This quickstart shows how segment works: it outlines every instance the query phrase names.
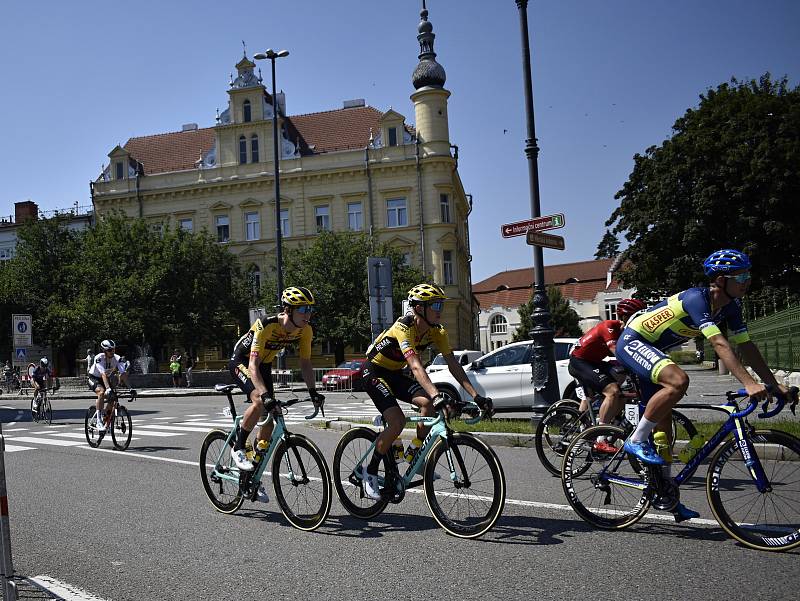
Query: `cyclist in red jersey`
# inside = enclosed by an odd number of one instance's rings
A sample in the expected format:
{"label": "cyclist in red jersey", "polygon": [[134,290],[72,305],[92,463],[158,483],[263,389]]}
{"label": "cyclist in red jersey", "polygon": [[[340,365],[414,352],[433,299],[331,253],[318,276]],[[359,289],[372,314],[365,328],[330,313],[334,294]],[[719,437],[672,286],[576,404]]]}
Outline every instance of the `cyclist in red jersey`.
{"label": "cyclist in red jersey", "polygon": [[[632,315],[646,308],[645,304],[637,299],[622,299],[617,306],[618,320],[606,320],[599,323],[583,335],[572,350],[568,367],[569,372],[583,387],[588,399],[592,394],[600,392],[605,396],[599,411],[599,424],[608,424],[622,409],[622,400],[620,388],[612,372],[613,364],[603,360],[609,356],[614,356],[617,342],[626,323]],[[618,450],[607,443],[603,437],[599,437],[594,446],[597,451],[614,452]],[[588,400],[581,402],[581,410],[588,409]]]}

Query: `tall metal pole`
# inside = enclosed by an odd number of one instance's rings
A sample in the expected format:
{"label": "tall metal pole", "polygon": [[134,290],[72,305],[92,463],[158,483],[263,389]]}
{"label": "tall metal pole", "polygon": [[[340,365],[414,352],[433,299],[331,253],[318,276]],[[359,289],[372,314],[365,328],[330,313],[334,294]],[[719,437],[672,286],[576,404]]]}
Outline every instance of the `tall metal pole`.
{"label": "tall metal pole", "polygon": [[283,288],[282,247],[281,211],[280,190],[279,161],[278,126],[278,103],[276,89],[275,62],[278,55],[271,55],[272,91],[274,115],[273,116],[273,142],[274,164],[274,184],[276,203],[276,243],[277,265],[277,305],[281,306],[281,295]]}
{"label": "tall metal pole", "polygon": [[16,585],[13,580],[14,574],[11,547],[9,517],[4,461],[5,441],[2,432],[2,425],[0,422],[0,564],[3,599],[7,601],[15,601],[17,597]]}
{"label": "tall metal pole", "polygon": [[[554,359],[553,342],[554,331],[551,324],[551,317],[544,279],[543,250],[541,246],[534,246],[534,268],[535,274],[532,321],[534,325],[529,334],[533,340],[532,365],[532,381],[534,388],[534,400],[532,409],[535,418],[540,417],[552,403],[558,399],[559,391]],[[515,0],[520,14],[524,84],[527,127],[527,136],[525,150],[528,160],[532,218],[541,217],[539,187],[538,164],[538,149],[535,128],[527,11],[528,0]]]}

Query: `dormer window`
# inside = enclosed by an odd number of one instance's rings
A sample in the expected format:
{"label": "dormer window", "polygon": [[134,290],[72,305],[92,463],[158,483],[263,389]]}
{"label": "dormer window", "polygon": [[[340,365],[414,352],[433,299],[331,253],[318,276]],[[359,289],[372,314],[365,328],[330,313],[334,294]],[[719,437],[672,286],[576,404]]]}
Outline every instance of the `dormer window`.
{"label": "dormer window", "polygon": [[119,161],[115,163],[115,179],[119,180],[123,179],[124,169],[123,162]]}
{"label": "dormer window", "polygon": [[252,117],[251,110],[251,104],[249,100],[245,100],[243,104],[243,122],[250,122]]}
{"label": "dormer window", "polygon": [[397,146],[397,127],[389,127],[388,130],[388,146]]}
{"label": "dormer window", "polygon": [[258,136],[254,134],[251,137],[251,162],[255,163],[259,162],[259,149]]}
{"label": "dormer window", "polygon": [[239,164],[247,164],[247,141],[244,135],[239,137]]}

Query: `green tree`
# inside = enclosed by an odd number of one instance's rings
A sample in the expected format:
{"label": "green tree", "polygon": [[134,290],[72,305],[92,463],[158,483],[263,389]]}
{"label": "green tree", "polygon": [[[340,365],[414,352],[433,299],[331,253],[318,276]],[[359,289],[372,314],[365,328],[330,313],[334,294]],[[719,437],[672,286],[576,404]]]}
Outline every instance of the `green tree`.
{"label": "green tree", "polygon": [[630,244],[621,278],[626,286],[635,286],[643,297],[663,295],[703,282],[701,260],[717,248],[738,248],[748,253],[753,261],[753,292],[774,282],[789,290],[800,290],[800,238],[798,234],[797,202],[800,192],[800,89],[790,87],[786,78],[774,80],[767,73],[757,81],[731,81],[701,95],[698,108],[690,109],[673,124],[673,137],[634,156],[635,166],[627,181],[615,197],[621,203],[606,223],[616,235],[622,233]]}
{"label": "green tree", "polygon": [[[582,334],[579,324],[581,318],[570,305],[568,300],[563,297],[559,289],[555,286],[547,286],[548,303],[551,315],[551,324],[554,330],[554,337],[576,337]],[[520,318],[520,323],[513,337],[514,342],[530,339],[530,332],[534,325],[532,318],[534,308],[532,295],[530,300],[519,307],[518,311]]]}
{"label": "green tree", "polygon": [[367,283],[367,257],[372,256],[384,256],[392,259],[393,301],[394,316],[398,315],[405,295],[412,286],[425,280],[419,269],[403,265],[402,256],[399,251],[385,244],[375,243],[365,233],[349,232],[330,232],[324,231],[315,237],[308,247],[288,251],[285,256],[285,286],[304,286],[309,288],[315,296],[318,309],[313,324],[316,338],[330,341],[334,344],[336,363],[344,361],[344,347],[362,348],[371,341],[371,335]]}
{"label": "green tree", "polygon": [[595,259],[607,259],[616,257],[619,253],[619,243],[618,238],[607,229],[602,239],[597,248],[597,250],[594,256]]}

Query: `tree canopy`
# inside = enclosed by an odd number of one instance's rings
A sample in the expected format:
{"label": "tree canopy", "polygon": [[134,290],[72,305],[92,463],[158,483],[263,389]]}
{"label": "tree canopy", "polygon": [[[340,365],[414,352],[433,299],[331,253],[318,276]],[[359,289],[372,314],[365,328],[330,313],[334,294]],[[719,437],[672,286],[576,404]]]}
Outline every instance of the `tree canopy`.
{"label": "tree canopy", "polygon": [[[570,305],[568,300],[564,298],[557,286],[547,286],[548,303],[551,315],[551,324],[553,328],[555,337],[578,337],[582,335],[582,331],[579,325],[580,317]],[[534,326],[533,317],[533,294],[530,300],[519,307],[520,324],[513,336],[513,342],[530,340],[530,332]]]}
{"label": "tree canopy", "polygon": [[800,289],[800,245],[798,207],[800,184],[800,89],[790,87],[786,78],[774,80],[767,73],[757,81],[731,81],[701,95],[699,107],[690,109],[673,124],[673,137],[634,156],[634,168],[627,181],[615,197],[621,203],[605,224],[630,243],[621,276],[625,286],[635,286],[642,297],[668,294],[704,282],[701,261],[718,248],[738,248],[749,254],[753,263],[753,292],[772,284],[791,291]]}

